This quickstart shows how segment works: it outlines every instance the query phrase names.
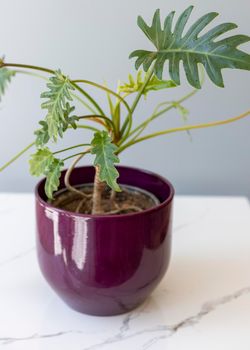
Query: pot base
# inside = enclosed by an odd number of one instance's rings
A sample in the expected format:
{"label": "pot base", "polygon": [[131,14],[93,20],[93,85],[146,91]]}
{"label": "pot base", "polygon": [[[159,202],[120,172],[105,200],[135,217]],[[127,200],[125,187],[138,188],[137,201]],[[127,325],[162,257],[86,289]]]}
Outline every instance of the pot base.
{"label": "pot base", "polygon": [[132,303],[116,300],[115,296],[114,299],[110,300],[110,298],[108,303],[102,305],[101,309],[99,304],[98,308],[93,305],[89,305],[89,307],[85,307],[89,304],[89,300],[87,303],[83,303],[83,300],[79,303],[72,302],[72,299],[67,299],[63,298],[63,300],[70,308],[79,313],[80,313],[92,316],[107,317],[122,315],[132,311],[136,309],[146,302],[147,298],[145,298],[139,301],[135,302],[130,302]]}

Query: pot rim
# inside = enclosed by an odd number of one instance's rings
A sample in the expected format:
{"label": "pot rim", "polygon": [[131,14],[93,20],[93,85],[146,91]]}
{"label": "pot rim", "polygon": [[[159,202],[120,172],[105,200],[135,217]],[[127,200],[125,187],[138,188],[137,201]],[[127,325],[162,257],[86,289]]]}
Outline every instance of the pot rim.
{"label": "pot rim", "polygon": [[[139,212],[123,214],[87,214],[77,213],[62,209],[56,207],[42,199],[39,193],[39,189],[42,184],[45,180],[45,178],[43,178],[39,181],[35,187],[35,197],[41,204],[47,208],[65,215],[84,218],[95,219],[114,219],[135,216],[139,216],[151,213],[159,210],[169,204],[172,200],[175,194],[175,190],[171,182],[164,177],[158,174],[151,171],[135,167],[129,166],[122,166],[118,165],[116,169],[127,169],[134,170],[138,172],[142,172],[155,177],[159,179],[163,182],[168,186],[170,191],[168,197],[164,201],[157,205],[151,208]],[[93,167],[90,165],[84,165],[86,166],[75,167],[78,168],[86,168]],[[62,173],[66,171],[65,168]],[[139,186],[136,187],[140,188]],[[126,185],[126,183],[123,184]]]}

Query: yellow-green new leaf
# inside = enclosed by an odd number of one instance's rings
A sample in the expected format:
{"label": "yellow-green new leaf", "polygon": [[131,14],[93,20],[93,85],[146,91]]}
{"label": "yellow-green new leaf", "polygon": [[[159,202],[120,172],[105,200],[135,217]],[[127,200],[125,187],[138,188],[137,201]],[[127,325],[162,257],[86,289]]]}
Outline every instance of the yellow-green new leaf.
{"label": "yellow-green new leaf", "polygon": [[[145,75],[143,79],[142,75],[142,71],[139,71],[135,79],[133,77],[130,73],[129,78],[129,82],[127,83],[123,83],[123,84],[119,86],[119,92],[123,92],[124,93],[129,94],[140,91],[145,82]],[[145,87],[144,91],[143,89],[143,94],[146,96],[149,91],[155,91],[164,89],[169,88],[176,87],[176,84],[171,80],[161,80],[159,79],[154,75],[149,81]]]}
{"label": "yellow-green new leaf", "polygon": [[94,165],[100,167],[100,180],[107,183],[109,187],[116,191],[122,191],[117,183],[117,179],[120,175],[114,165],[115,163],[119,163],[119,158],[115,155],[116,149],[117,151],[117,146],[113,144],[110,137],[106,131],[101,131],[96,133],[95,133],[94,137],[91,143],[92,146],[91,153],[96,155],[94,162]]}

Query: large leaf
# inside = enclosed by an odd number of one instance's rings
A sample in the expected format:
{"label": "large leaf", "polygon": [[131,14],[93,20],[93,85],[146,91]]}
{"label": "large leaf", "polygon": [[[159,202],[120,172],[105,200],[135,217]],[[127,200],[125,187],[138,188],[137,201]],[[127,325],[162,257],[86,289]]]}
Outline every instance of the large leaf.
{"label": "large leaf", "polygon": [[[165,64],[167,60],[169,64],[169,73],[172,80],[178,85],[180,84],[180,62],[182,60],[188,82],[195,88],[200,88],[201,86],[198,68],[198,63],[202,64],[212,82],[218,86],[223,87],[224,85],[221,70],[224,68],[250,70],[250,55],[238,49],[238,46],[249,41],[250,37],[245,35],[236,35],[219,40],[219,36],[237,27],[235,23],[226,23],[218,25],[207,32],[200,34],[205,28],[218,14],[214,12],[206,14],[200,18],[186,31],[186,24],[190,16],[193,6],[189,6],[179,17],[173,30],[172,22],[175,12],[171,12],[166,18],[162,27],[160,16],[160,10],[157,10],[154,15],[151,27],[146,24],[142,17],[138,16],[138,25],[155,47],[156,51],[137,50],[131,53],[130,58],[137,57],[135,64],[137,70],[142,64],[144,71],[148,71],[152,63],[155,62],[154,72],[161,81]],[[185,28],[185,34],[183,33]]]}
{"label": "large leaf", "polygon": [[48,126],[48,133],[49,137],[55,141],[57,141],[58,135],[62,137],[62,134],[65,129],[65,112],[67,115],[68,109],[73,107],[67,107],[68,105],[67,101],[73,101],[69,90],[74,90],[74,88],[70,82],[68,78],[63,75],[60,70],[55,71],[55,75],[50,78],[50,83],[46,84],[50,91],[43,92],[41,95],[42,98],[46,98],[48,100],[42,104],[42,108],[49,110],[46,117],[46,122]]}
{"label": "large leaf", "polygon": [[31,175],[36,176],[46,175],[45,192],[48,198],[53,199],[53,192],[57,190],[59,185],[59,181],[61,173],[61,169],[64,164],[61,160],[54,157],[52,152],[47,148],[39,149],[35,154],[31,155],[30,164],[30,171]]}
{"label": "large leaf", "polygon": [[[123,92],[127,94],[129,94],[140,91],[145,81],[146,77],[142,78],[142,71],[138,71],[138,73],[135,79],[133,77],[130,73],[129,76],[129,82],[127,83],[123,83],[123,84],[119,86],[119,92]],[[154,74],[153,76],[149,81],[142,93],[146,96],[149,91],[155,91],[168,88],[176,87],[176,84],[171,80],[159,80]]]}
{"label": "large leaf", "polygon": [[101,131],[94,134],[94,137],[91,143],[92,146],[91,153],[96,155],[94,162],[94,165],[100,167],[100,180],[107,183],[113,190],[117,191],[121,191],[119,186],[116,181],[119,176],[118,172],[114,165],[115,163],[119,163],[119,158],[115,154],[116,149],[117,151],[117,147],[112,143],[110,137],[106,131]]}
{"label": "large leaf", "polygon": [[10,70],[4,67],[0,67],[0,100],[1,102],[1,97],[4,95],[6,88],[8,84],[11,80],[11,78],[15,75],[15,71]]}

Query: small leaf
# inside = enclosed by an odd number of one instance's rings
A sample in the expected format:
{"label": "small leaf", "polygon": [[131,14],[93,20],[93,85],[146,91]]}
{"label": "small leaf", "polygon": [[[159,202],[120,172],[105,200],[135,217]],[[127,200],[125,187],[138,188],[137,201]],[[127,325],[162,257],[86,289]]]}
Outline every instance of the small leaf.
{"label": "small leaf", "polygon": [[39,149],[35,154],[31,155],[30,164],[30,171],[31,175],[35,176],[46,175],[45,192],[48,198],[53,199],[53,192],[57,190],[59,185],[59,181],[61,173],[61,169],[64,164],[61,160],[54,157],[52,152],[47,148]]}
{"label": "small leaf", "polygon": [[0,67],[0,100],[1,102],[1,97],[4,95],[6,88],[8,84],[11,80],[11,78],[15,75],[15,71],[10,70],[4,67]]}
{"label": "small leaf", "polygon": [[60,184],[60,182],[61,170],[64,164],[61,160],[54,158],[53,162],[50,165],[48,171],[47,169],[45,188],[45,192],[47,196],[49,199],[53,199],[53,194],[58,188]]}
{"label": "small leaf", "polygon": [[238,46],[249,41],[250,37],[245,35],[235,35],[218,41],[219,36],[237,27],[234,23],[224,23],[217,26],[204,33],[203,31],[207,26],[219,13],[211,12],[206,14],[200,18],[184,33],[185,28],[194,6],[190,6],[181,14],[173,28],[173,22],[174,12],[171,12],[166,18],[163,26],[161,25],[160,14],[159,10],[156,11],[151,26],[148,26],[140,15],[138,18],[138,25],[155,47],[156,51],[137,50],[131,53],[130,58],[136,57],[135,66],[137,70],[141,65],[146,73],[149,69],[151,65],[155,60],[154,72],[158,79],[162,80],[163,71],[165,63],[168,62],[169,75],[176,85],[180,85],[180,62],[182,61],[187,79],[190,85],[196,88],[201,88],[201,83],[198,68],[198,62],[203,65],[209,77],[214,84],[220,87],[224,86],[221,70],[225,68],[236,69],[250,70],[250,55],[247,53],[238,49]]}
{"label": "small leaf", "polygon": [[35,154],[31,155],[31,158],[29,162],[30,166],[30,172],[32,176],[39,176],[43,174],[46,174],[47,172],[54,160],[53,154],[51,152],[48,148],[43,148],[45,149],[39,149]]}
{"label": "small leaf", "polygon": [[91,143],[92,147],[91,153],[96,155],[94,162],[94,165],[100,167],[100,180],[106,182],[113,190],[118,191],[122,191],[116,181],[119,176],[118,172],[114,165],[115,163],[119,163],[119,158],[115,154],[116,149],[117,151],[117,146],[113,144],[110,137],[106,131],[101,131],[94,134],[94,137]]}
{"label": "small leaf", "polygon": [[42,148],[44,145],[48,143],[49,139],[48,129],[48,125],[47,122],[43,121],[40,121],[39,123],[41,126],[42,127],[34,132],[34,133],[36,136],[36,145],[38,148]]}
{"label": "small leaf", "polygon": [[[146,77],[142,78],[142,71],[138,71],[138,73],[136,78],[135,81],[131,75],[129,75],[129,83],[124,83],[123,85],[119,86],[119,92],[123,92],[128,94],[132,93],[137,92],[141,89],[145,81]],[[143,92],[144,95],[146,96],[149,91],[155,91],[168,88],[176,87],[176,84],[171,80],[160,80],[154,75],[150,80],[146,86]]]}

